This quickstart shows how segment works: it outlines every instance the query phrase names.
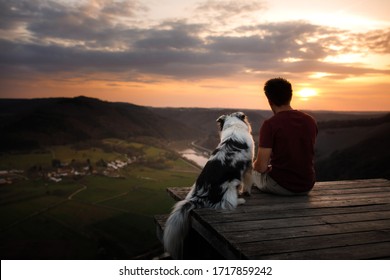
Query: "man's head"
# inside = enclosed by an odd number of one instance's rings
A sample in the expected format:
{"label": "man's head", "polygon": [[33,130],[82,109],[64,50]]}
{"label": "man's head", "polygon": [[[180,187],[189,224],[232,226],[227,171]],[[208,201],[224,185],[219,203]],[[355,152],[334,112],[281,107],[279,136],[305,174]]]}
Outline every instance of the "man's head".
{"label": "man's head", "polygon": [[274,105],[279,107],[285,105],[289,105],[292,98],[292,87],[290,82],[283,78],[274,78],[269,80],[265,83],[264,90],[264,91],[270,104]]}

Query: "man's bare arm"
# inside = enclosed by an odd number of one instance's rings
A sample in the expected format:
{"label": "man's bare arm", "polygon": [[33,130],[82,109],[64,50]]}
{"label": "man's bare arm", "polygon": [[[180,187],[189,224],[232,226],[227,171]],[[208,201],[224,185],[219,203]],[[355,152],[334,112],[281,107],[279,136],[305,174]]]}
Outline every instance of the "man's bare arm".
{"label": "man's bare arm", "polygon": [[272,152],[272,148],[267,148],[259,147],[257,157],[253,164],[253,166],[254,170],[259,171],[257,172],[264,173],[269,172],[271,167],[269,166],[271,154]]}

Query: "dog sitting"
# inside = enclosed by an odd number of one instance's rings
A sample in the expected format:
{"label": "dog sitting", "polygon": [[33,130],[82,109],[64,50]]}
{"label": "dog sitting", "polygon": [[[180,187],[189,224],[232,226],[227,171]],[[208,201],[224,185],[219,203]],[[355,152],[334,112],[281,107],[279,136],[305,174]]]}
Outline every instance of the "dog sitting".
{"label": "dog sitting", "polygon": [[220,143],[211,155],[186,198],[175,205],[166,223],[163,238],[165,250],[170,253],[173,258],[182,258],[182,243],[188,231],[189,223],[188,215],[191,210],[197,208],[234,209],[239,204],[245,203],[245,199],[238,197],[238,191],[242,193],[246,192],[250,194],[252,184],[251,175],[254,150],[254,142],[251,133],[251,127],[245,114],[241,112],[237,112],[232,114],[220,116],[217,120],[220,127]]}

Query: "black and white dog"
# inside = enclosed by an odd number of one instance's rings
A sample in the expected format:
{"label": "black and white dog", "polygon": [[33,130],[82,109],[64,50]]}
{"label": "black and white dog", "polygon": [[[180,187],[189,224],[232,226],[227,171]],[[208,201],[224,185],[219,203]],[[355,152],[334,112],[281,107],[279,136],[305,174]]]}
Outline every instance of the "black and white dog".
{"label": "black and white dog", "polygon": [[241,112],[221,116],[217,120],[220,126],[220,143],[214,151],[207,162],[186,198],[175,205],[166,223],[163,238],[165,250],[170,253],[173,258],[182,258],[182,243],[188,231],[188,218],[189,212],[193,209],[198,208],[235,209],[238,204],[246,203],[243,198],[238,198],[238,191],[250,193],[252,182],[251,175],[254,150],[254,142],[251,133],[251,127],[245,114]]}

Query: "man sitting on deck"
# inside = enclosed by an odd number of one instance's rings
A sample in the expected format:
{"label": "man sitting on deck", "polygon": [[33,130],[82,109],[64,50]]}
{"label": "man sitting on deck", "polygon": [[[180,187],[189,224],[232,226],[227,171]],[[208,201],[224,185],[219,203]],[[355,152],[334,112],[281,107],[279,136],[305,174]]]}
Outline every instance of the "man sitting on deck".
{"label": "man sitting on deck", "polygon": [[293,109],[290,104],[292,97],[292,86],[286,79],[280,78],[276,78],[267,81],[264,87],[264,91],[274,115],[263,123],[260,130],[259,144],[257,157],[252,165],[254,169],[253,174],[254,183],[261,191],[281,195],[307,195],[313,187],[315,182],[314,159],[314,146],[318,130],[317,129],[316,121],[309,115]]}

